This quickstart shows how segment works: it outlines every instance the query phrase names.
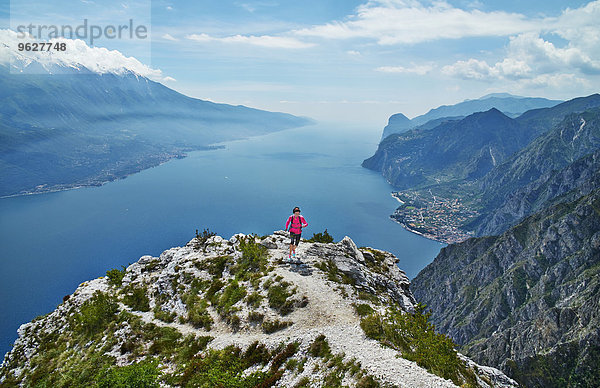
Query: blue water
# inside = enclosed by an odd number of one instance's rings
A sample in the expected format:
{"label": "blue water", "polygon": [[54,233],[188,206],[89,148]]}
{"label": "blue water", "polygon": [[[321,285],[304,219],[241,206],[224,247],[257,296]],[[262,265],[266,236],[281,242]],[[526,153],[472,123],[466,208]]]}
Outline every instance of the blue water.
{"label": "blue water", "polygon": [[0,199],[0,210],[0,355],[9,350],[19,325],[52,310],[83,281],[105,275],[106,270],[130,264],[144,254],[159,255],[164,249],[183,245],[193,237],[196,229],[208,228],[226,238],[236,233],[268,234],[282,228],[293,206],[300,206],[309,226],[303,233],[308,237],[327,228],[337,241],[348,235],[360,246],[371,246],[393,252],[400,260],[399,266],[412,278],[435,257],[443,245],[408,232],[388,218],[398,204],[389,194],[394,189],[378,174],[360,167],[361,160],[373,154],[380,136],[379,132],[320,124],[225,144],[225,149],[194,152],[184,159],[175,160],[101,187],[79,189],[49,194]]}

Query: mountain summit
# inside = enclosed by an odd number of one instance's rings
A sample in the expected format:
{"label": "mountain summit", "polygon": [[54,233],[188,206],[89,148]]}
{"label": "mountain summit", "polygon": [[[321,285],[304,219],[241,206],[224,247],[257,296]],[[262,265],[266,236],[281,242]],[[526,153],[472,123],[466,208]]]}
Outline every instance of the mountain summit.
{"label": "mountain summit", "polygon": [[260,237],[238,234],[227,240],[206,232],[190,241],[186,246],[167,250],[158,257],[145,256],[125,269],[107,271],[108,276],[83,283],[53,312],[21,326],[13,350],[6,355],[0,371],[0,384],[27,386],[43,385],[110,386],[123,381],[145,381],[148,386],[167,386],[286,387],[343,386],[378,387],[383,386],[422,387],[516,387],[515,383],[496,369],[480,366],[457,353],[446,337],[436,334],[409,290],[409,280],[396,264],[398,259],[386,252],[371,248],[358,248],[348,236],[337,243],[302,242],[297,250],[304,264],[287,264],[288,233],[278,231],[271,235]]}

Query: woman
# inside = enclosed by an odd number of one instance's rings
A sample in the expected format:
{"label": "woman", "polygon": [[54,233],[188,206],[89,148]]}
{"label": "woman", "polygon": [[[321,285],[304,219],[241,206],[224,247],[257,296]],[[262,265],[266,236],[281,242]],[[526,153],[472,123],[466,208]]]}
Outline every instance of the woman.
{"label": "woman", "polygon": [[296,206],[293,210],[293,214],[289,217],[286,223],[285,230],[287,231],[289,225],[290,236],[291,240],[290,242],[288,260],[290,261],[296,258],[296,254],[295,252],[296,248],[299,244],[302,230],[302,228],[308,226],[306,221],[303,216],[300,215],[300,208]]}

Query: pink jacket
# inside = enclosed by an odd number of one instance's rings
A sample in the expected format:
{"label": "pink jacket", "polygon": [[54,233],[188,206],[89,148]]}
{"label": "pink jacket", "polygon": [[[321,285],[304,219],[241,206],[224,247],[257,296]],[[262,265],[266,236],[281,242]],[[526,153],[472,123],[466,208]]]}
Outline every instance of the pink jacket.
{"label": "pink jacket", "polygon": [[301,217],[301,215],[297,217],[293,215],[291,215],[288,219],[286,223],[285,230],[288,230],[288,225],[290,228],[290,232],[297,234],[301,234],[301,232],[302,228],[308,226],[307,222],[306,221],[302,215]]}

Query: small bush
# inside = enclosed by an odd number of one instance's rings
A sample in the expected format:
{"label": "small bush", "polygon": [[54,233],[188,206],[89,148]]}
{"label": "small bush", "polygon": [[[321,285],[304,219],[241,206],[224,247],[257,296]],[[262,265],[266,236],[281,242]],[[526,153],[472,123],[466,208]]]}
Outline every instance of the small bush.
{"label": "small bush", "polygon": [[195,242],[195,249],[199,249],[203,248],[206,243],[207,239],[211,237],[216,235],[216,234],[212,232],[207,228],[206,227],[200,235],[197,228],[195,234],[196,241]]}
{"label": "small bush", "polygon": [[113,297],[99,291],[96,291],[93,296],[82,305],[79,313],[73,317],[76,328],[88,335],[92,335],[103,331],[111,321],[115,319],[115,315],[118,310],[118,305]]}
{"label": "small bush", "polygon": [[327,243],[332,243],[334,240],[332,236],[328,233],[327,228],[323,233],[319,233],[313,234],[313,237],[307,240],[308,242]]}
{"label": "small bush", "polygon": [[303,388],[310,387],[311,385],[311,381],[309,377],[305,376],[303,377],[302,377],[294,387],[295,388]]}
{"label": "small bush", "polygon": [[264,297],[259,293],[257,292],[253,292],[246,297],[246,301],[247,305],[255,308],[259,307],[261,302]]}
{"label": "small bush", "polygon": [[416,363],[431,372],[443,378],[450,379],[457,385],[462,385],[465,380],[470,380],[472,372],[468,371],[465,364],[458,357],[455,349],[455,345],[449,337],[435,332],[435,327],[428,320],[431,313],[424,313],[425,305],[417,305],[414,313],[403,313],[397,310],[389,310],[385,317],[378,314],[371,314],[361,320],[361,327],[367,336],[378,340],[386,345],[401,351],[403,357]]}
{"label": "small bush", "polygon": [[317,357],[330,357],[331,353],[329,345],[325,335],[321,334],[313,341],[309,348],[309,352],[312,356]]}
{"label": "small bush", "polygon": [[280,321],[277,319],[274,321],[264,321],[262,324],[262,328],[265,333],[270,334],[283,329],[287,327],[292,325],[294,323],[287,321]]}
{"label": "small bush", "polygon": [[174,312],[170,312],[162,310],[157,304],[153,310],[154,314],[154,318],[160,320],[164,322],[170,323],[174,322],[176,315]]}
{"label": "small bush", "polygon": [[363,317],[371,314],[375,312],[374,311],[372,307],[368,304],[353,304],[353,306],[357,314],[361,317]]}
{"label": "small bush", "polygon": [[113,286],[120,287],[121,287],[122,283],[122,280],[125,275],[126,271],[126,267],[122,266],[121,265],[122,269],[120,270],[115,268],[110,270],[106,272],[106,275],[108,279],[108,283]]}
{"label": "small bush", "polygon": [[248,313],[248,321],[251,322],[262,322],[264,319],[264,314],[261,314],[253,311]]}
{"label": "small bush", "polygon": [[265,272],[268,261],[268,249],[255,241],[255,236],[251,235],[240,239],[239,249],[242,253],[242,257],[238,263],[231,269],[231,273],[243,280],[249,279],[252,273]]}
{"label": "small bush", "polygon": [[205,330],[210,331],[214,322],[207,310],[208,304],[206,301],[196,296],[186,298],[186,303],[188,307],[188,314],[187,318],[188,322],[198,328],[204,328]]}
{"label": "small bush", "polygon": [[219,257],[210,258],[206,259],[195,264],[198,269],[205,270],[214,277],[221,278],[224,271],[228,264],[232,262],[231,256],[217,256]]}
{"label": "small bush", "polygon": [[293,295],[294,291],[288,289],[290,284],[286,282],[281,282],[281,283],[271,286],[268,291],[267,296],[269,303],[269,307],[279,311],[281,315],[285,316],[294,310],[295,305],[295,301],[288,298]]}
{"label": "small bush", "polygon": [[145,312],[150,311],[149,299],[146,294],[147,290],[147,287],[137,287],[130,285],[124,290],[123,303],[127,305],[136,311],[140,311]]}

